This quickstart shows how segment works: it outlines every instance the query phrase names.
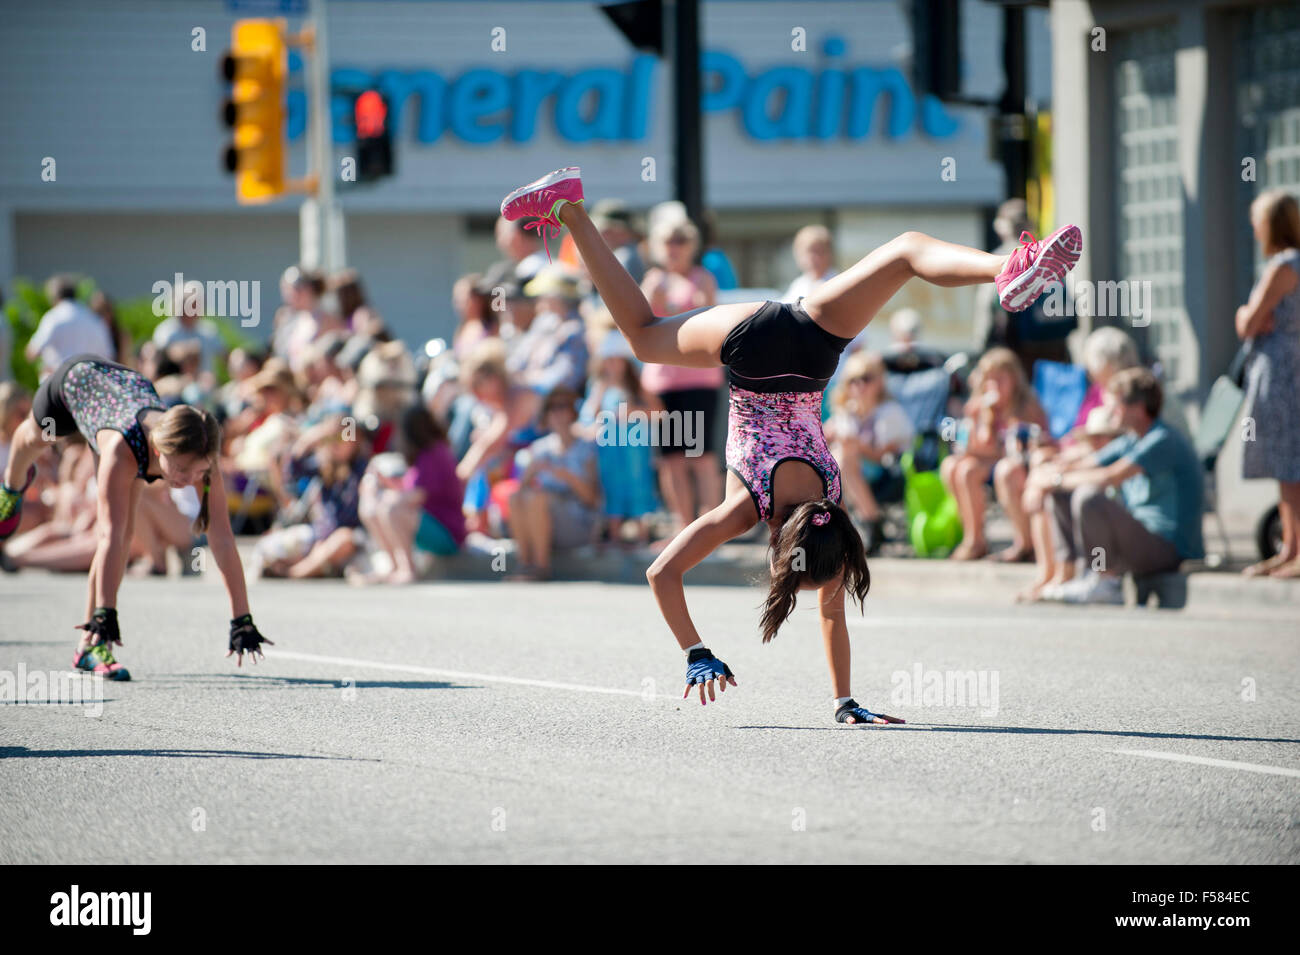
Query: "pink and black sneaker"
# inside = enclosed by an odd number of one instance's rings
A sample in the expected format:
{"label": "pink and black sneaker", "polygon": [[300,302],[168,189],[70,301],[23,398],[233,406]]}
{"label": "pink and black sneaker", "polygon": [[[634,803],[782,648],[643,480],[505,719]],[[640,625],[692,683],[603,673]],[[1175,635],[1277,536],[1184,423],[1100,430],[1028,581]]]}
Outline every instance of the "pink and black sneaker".
{"label": "pink and black sneaker", "polygon": [[558,217],[559,208],[567,202],[582,203],[584,199],[579,166],[563,168],[511,192],[501,203],[501,215],[511,222],[524,217],[536,217],[536,221],[525,224],[525,228],[535,228],[541,235],[549,259],[546,228],[552,228],[551,237],[558,235],[562,225]]}
{"label": "pink and black sneaker", "polygon": [[28,471],[27,479],[21,489],[11,489],[0,480],[0,542],[13,535],[21,522],[23,502],[23,496],[34,479],[36,472],[35,466],[31,466]]}
{"label": "pink and black sneaker", "polygon": [[1022,232],[1020,238],[1022,245],[1012,252],[1002,271],[995,279],[1001,307],[1010,312],[1024,311],[1037,299],[1048,285],[1061,281],[1077,262],[1082,250],[1081,230],[1076,225],[1065,225],[1040,242],[1029,232]]}

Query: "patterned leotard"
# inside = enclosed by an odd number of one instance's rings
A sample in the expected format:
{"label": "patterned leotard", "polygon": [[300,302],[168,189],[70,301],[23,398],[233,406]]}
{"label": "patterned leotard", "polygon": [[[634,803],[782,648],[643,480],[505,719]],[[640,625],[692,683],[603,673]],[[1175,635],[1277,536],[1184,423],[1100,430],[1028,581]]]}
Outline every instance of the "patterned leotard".
{"label": "patterned leotard", "polygon": [[826,443],[821,416],[824,389],[836,371],[840,355],[850,340],[833,335],[816,324],[801,306],[768,301],[728,334],[721,352],[731,383],[726,464],[748,489],[762,522],[773,518],[773,473],[782,461],[799,460],[813,467],[821,476],[826,497],[838,503],[841,499],[840,471]]}
{"label": "patterned leotard", "polygon": [[811,465],[822,477],[826,497],[838,503],[841,499],[840,471],[826,443],[821,418],[822,392],[755,393],[733,386],[730,391],[728,434],[726,453],[727,466],[746,486],[756,506],[760,520],[767,521],[773,516],[773,474],[780,463],[787,460],[799,460]]}
{"label": "patterned leotard", "polygon": [[123,366],[102,359],[86,358],[72,361],[59,370],[63,375],[58,387],[62,402],[95,454],[100,454],[96,438],[98,432],[105,429],[117,431],[124,436],[137,462],[137,476],[151,483],[160,476],[148,474],[149,454],[146,436],[139,420],[141,413],[149,409],[166,410],[151,382],[143,376]]}

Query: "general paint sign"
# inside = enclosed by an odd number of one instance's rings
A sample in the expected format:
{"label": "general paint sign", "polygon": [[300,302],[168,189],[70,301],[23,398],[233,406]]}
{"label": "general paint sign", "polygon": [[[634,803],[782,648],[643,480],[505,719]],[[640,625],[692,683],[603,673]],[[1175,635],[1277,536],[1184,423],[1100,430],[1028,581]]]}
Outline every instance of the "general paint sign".
{"label": "general paint sign", "polygon": [[[341,145],[353,141],[352,104],[357,92],[377,88],[389,102],[392,129],[413,129],[414,142],[430,146],[448,137],[470,145],[531,142],[542,123],[549,123],[561,140],[573,143],[632,143],[647,140],[655,104],[656,72],[663,64],[655,57],[639,53],[619,66],[596,66],[573,70],[526,68],[508,72],[476,66],[450,75],[430,69],[368,69],[344,64],[332,69],[333,140]],[[932,97],[918,97],[897,65],[855,62],[842,35],[830,34],[821,39],[821,59],[815,69],[787,64],[754,69],[733,51],[715,46],[702,54],[702,109],[705,115],[731,114],[749,139],[762,142],[861,140],[874,136],[896,141],[919,135],[942,141],[958,133],[960,122]],[[305,95],[300,86],[289,91],[289,138],[300,138],[305,129]],[[291,54],[290,69],[301,83],[302,60]]]}

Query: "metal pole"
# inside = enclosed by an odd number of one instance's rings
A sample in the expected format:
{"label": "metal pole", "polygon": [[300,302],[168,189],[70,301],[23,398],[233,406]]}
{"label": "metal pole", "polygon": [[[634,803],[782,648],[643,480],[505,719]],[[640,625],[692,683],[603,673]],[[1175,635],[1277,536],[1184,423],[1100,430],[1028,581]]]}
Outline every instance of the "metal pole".
{"label": "metal pole", "polygon": [[309,0],[309,14],[313,30],[313,41],[308,64],[308,176],[316,175],[317,193],[304,201],[300,210],[300,258],[303,265],[333,273],[346,266],[346,238],[342,212],[335,198],[330,97],[329,42],[325,0]]}
{"label": "metal pole", "polygon": [[667,31],[670,44],[673,81],[674,121],[674,181],[676,198],[683,203],[692,221],[699,223],[704,209],[703,148],[700,101],[701,97],[699,19],[698,0],[669,0]]}
{"label": "metal pole", "polygon": [[1003,6],[1003,47],[1002,54],[1005,83],[1003,95],[999,104],[1001,141],[1001,156],[1005,170],[1007,197],[1026,198],[1030,153],[1030,136],[1025,112],[1028,97],[1024,10],[1020,7]]}

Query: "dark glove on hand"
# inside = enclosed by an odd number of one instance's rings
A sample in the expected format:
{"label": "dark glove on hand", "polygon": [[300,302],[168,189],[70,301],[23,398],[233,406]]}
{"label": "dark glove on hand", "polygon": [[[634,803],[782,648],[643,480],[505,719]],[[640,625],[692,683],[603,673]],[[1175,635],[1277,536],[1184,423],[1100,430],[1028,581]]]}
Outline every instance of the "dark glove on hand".
{"label": "dark glove on hand", "polygon": [[116,608],[95,607],[90,620],[77,628],[85,630],[91,635],[89,646],[105,645],[111,650],[113,644],[122,645],[121,641]]}
{"label": "dark glove on hand", "polygon": [[714,657],[709,648],[699,648],[690,651],[688,655],[687,685],[701,684],[720,678],[733,678],[732,672],[726,664]]}
{"label": "dark glove on hand", "polygon": [[262,644],[274,645],[272,641],[262,636],[253,621],[250,613],[231,620],[229,649],[226,656],[237,655],[237,665],[242,666],[242,659],[245,652],[249,653],[251,661],[256,662],[259,657],[263,657]]}

